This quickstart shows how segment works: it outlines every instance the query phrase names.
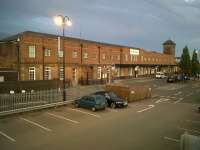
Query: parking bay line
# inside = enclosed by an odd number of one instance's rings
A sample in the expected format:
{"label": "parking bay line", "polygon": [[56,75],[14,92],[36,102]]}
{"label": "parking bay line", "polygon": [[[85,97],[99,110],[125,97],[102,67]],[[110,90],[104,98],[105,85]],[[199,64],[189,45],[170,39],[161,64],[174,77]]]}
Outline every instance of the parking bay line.
{"label": "parking bay line", "polygon": [[63,116],[52,114],[54,113],[47,113],[47,114],[56,118],[64,120],[77,124],[81,123],[80,122],[67,118]]}
{"label": "parking bay line", "polygon": [[180,142],[180,140],[168,137],[164,137],[165,140],[172,141],[178,143]]}
{"label": "parking bay line", "polygon": [[88,112],[82,111],[78,109],[68,108],[70,109],[74,111],[75,111],[85,114],[98,118],[102,118],[101,117],[100,115],[96,115]]}
{"label": "parking bay line", "polygon": [[21,117],[20,119],[25,121],[29,123],[30,124],[34,125],[48,132],[51,132],[52,130],[46,127],[44,127],[44,126],[37,123],[33,121],[29,120],[25,118],[23,118]]}
{"label": "parking bay line", "polygon": [[0,135],[4,136],[6,138],[12,142],[16,142],[17,141],[13,138],[9,136],[1,131],[0,130]]}
{"label": "parking bay line", "polygon": [[176,96],[180,95],[181,94],[182,94],[181,90],[180,92],[173,94]]}
{"label": "parking bay line", "polygon": [[139,113],[146,111],[153,108],[154,107],[156,106],[154,105],[148,105],[148,108],[146,108],[142,110],[136,111]]}
{"label": "parking bay line", "polygon": [[184,98],[179,98],[179,100],[175,101],[174,104],[176,104],[182,101]]}
{"label": "parking bay line", "polygon": [[194,130],[184,128],[180,128],[178,129],[186,131],[196,133],[200,134],[200,131]]}

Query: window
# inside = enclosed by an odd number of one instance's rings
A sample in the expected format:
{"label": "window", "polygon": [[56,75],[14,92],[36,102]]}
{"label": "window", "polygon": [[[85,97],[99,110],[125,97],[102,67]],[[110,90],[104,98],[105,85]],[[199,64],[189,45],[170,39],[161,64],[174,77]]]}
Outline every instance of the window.
{"label": "window", "polygon": [[47,80],[51,80],[51,67],[45,67],[44,74],[44,79]]}
{"label": "window", "polygon": [[131,55],[131,61],[133,62],[137,62],[137,56],[135,55]]}
{"label": "window", "polygon": [[101,67],[98,67],[97,70],[97,79],[101,79]]}
{"label": "window", "polygon": [[63,57],[63,51],[58,51],[58,57]]}
{"label": "window", "polygon": [[86,52],[83,53],[83,58],[86,59],[88,58],[88,53]]}
{"label": "window", "polygon": [[29,80],[35,80],[36,79],[35,76],[35,67],[29,67]]}
{"label": "window", "polygon": [[125,54],[125,61],[128,61],[128,56],[129,55]]}
{"label": "window", "polygon": [[60,80],[64,80],[64,69],[65,68],[61,67],[59,69],[59,78]]}
{"label": "window", "polygon": [[75,49],[72,53],[72,58],[77,58],[78,54],[76,50]]}
{"label": "window", "polygon": [[104,59],[106,59],[106,54],[104,52],[102,55],[102,59],[106,60]]}
{"label": "window", "polygon": [[51,54],[51,50],[47,48],[45,48],[45,56],[50,56]]}
{"label": "window", "polygon": [[141,60],[143,63],[144,60],[143,56],[141,56]]}
{"label": "window", "polygon": [[30,46],[28,47],[29,51],[29,57],[31,58],[35,58],[35,46]]}
{"label": "window", "polygon": [[76,80],[77,76],[76,78],[77,74],[77,69],[76,68],[72,68],[72,78],[75,82]]}
{"label": "window", "polygon": [[117,60],[120,60],[120,55],[118,55],[117,58]]}

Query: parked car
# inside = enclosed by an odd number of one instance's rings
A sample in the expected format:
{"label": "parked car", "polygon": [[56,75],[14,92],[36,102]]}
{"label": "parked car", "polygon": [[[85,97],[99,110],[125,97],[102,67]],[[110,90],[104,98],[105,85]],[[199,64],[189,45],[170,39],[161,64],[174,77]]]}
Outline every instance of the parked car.
{"label": "parked car", "polygon": [[112,108],[116,108],[116,107],[120,108],[122,107],[126,107],[128,106],[128,102],[115,94],[114,92],[110,92],[100,91],[101,92],[97,92],[94,94],[99,94],[105,96],[105,97],[107,101],[108,106]]}
{"label": "parked car", "polygon": [[167,82],[170,83],[172,83],[177,81],[177,76],[175,75],[169,75],[167,78]]}
{"label": "parked car", "polygon": [[107,104],[105,97],[101,95],[92,95],[88,96],[85,96],[77,100],[75,100],[75,107],[80,107],[90,109],[93,111],[99,110],[101,109],[105,109]]}
{"label": "parked car", "polygon": [[162,79],[166,78],[165,74],[162,72],[157,72],[156,74],[156,78],[161,79]]}

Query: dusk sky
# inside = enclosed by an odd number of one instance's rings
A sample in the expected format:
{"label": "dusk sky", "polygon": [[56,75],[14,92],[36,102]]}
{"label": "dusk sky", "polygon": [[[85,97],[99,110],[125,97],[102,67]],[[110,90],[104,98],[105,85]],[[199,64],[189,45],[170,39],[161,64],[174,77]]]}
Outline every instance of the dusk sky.
{"label": "dusk sky", "polygon": [[109,43],[145,48],[146,50],[162,51],[162,43],[170,38],[177,43],[176,51],[178,56],[180,55],[184,46],[187,44],[191,52],[195,48],[200,50],[200,0],[123,0],[125,1],[119,0],[1,0],[0,7],[0,37],[3,37],[28,30],[53,34],[61,34],[61,30],[54,24],[53,17],[58,14],[68,15],[72,20],[73,26],[66,29],[67,36],[71,36],[81,38]]}

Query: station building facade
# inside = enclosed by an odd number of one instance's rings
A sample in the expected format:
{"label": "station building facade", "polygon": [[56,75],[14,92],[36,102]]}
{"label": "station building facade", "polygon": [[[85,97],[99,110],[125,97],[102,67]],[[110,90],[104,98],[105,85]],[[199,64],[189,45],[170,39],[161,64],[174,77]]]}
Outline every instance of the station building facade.
{"label": "station building facade", "polygon": [[[173,41],[169,40],[163,43],[163,53],[153,51],[149,51],[142,48],[133,47],[104,43],[69,37],[65,37],[63,42],[63,38],[56,35],[27,31],[5,39],[0,42],[0,68],[8,68],[11,70],[16,71],[17,75],[17,80],[23,81],[34,80],[63,80],[64,71],[65,69],[65,79],[71,85],[75,85],[82,84],[94,81],[110,80],[118,78],[134,78],[134,77],[154,75],[158,70],[166,73],[173,73],[177,71],[177,67],[175,55],[175,47],[176,45]],[[65,68],[63,70],[63,59],[65,59]],[[65,58],[63,56],[63,45],[64,43]],[[4,77],[0,74],[0,78],[2,81]]]}

